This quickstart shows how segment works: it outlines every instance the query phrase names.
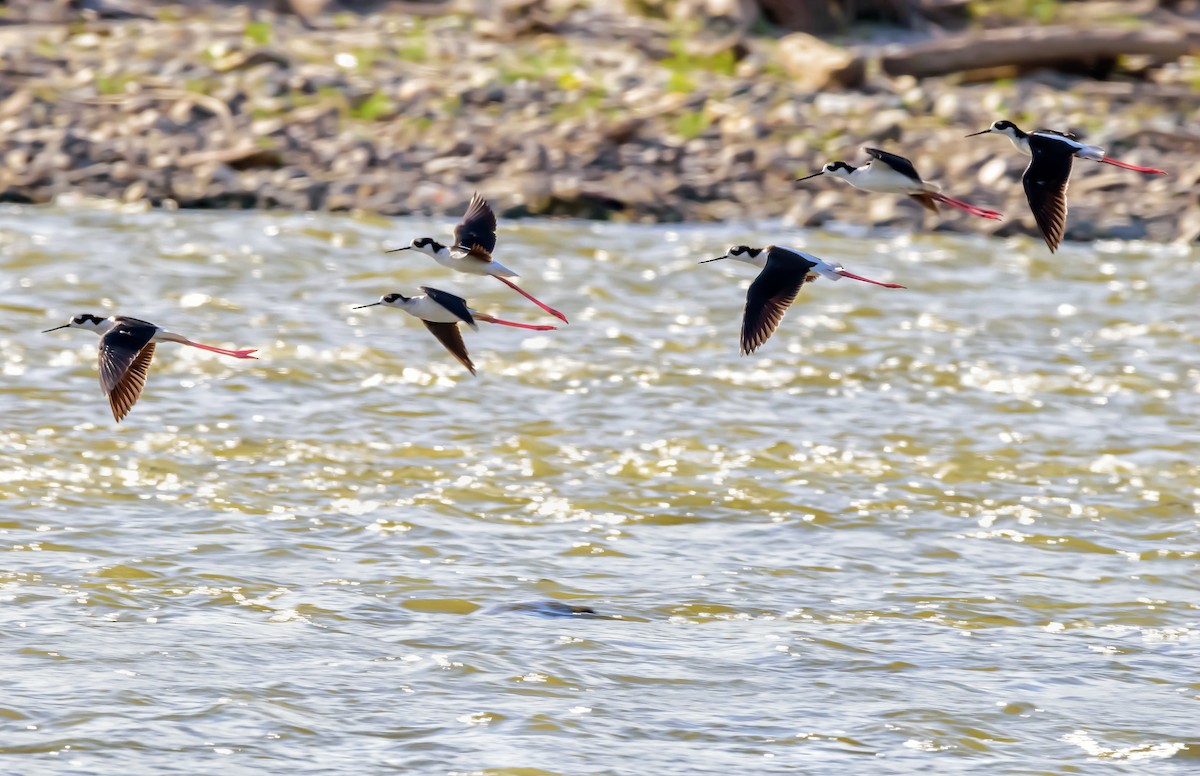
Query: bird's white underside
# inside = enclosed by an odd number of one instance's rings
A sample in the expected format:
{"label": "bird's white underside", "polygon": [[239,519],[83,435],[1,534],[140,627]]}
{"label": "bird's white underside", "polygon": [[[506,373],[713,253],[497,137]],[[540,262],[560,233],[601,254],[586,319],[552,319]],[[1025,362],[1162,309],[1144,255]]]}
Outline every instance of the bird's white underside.
{"label": "bird's white underside", "polygon": [[390,303],[384,303],[388,306],[396,307],[422,320],[438,323],[455,323],[460,322],[460,318],[450,311],[427,296],[421,295]]}
{"label": "bird's white underside", "polygon": [[468,255],[447,250],[443,250],[437,253],[422,251],[436,260],[439,264],[460,272],[477,275],[489,275],[509,278],[519,276],[495,260],[488,262],[482,261]]}
{"label": "bird's white underside", "polygon": [[879,193],[911,194],[940,191],[940,186],[922,181],[915,181],[877,161],[873,161],[848,174],[845,178],[851,185],[862,190]]}

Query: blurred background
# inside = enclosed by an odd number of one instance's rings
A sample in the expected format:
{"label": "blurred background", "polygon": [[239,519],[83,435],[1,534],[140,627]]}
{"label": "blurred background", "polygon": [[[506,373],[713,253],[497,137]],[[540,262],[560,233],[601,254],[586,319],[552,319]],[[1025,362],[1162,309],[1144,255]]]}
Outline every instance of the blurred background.
{"label": "blurred background", "polygon": [[[116,0],[8,0],[0,5],[0,154],[0,201],[46,203],[67,193],[190,208],[360,210],[391,215],[460,212],[475,187],[486,191],[503,216],[556,215],[637,221],[703,221],[777,216],[802,227],[835,220],[1008,234],[1032,232],[1018,181],[1026,160],[999,137],[963,138],[1003,117],[1026,127],[1071,130],[1122,158],[1171,170],[1159,180],[1093,166],[1075,180],[1067,239],[1115,238],[1194,241],[1200,234],[1197,149],[1200,145],[1200,4],[1192,0],[672,0],[518,0],[507,2],[359,0],[263,0],[259,2]],[[914,202],[863,196],[823,179],[796,186],[794,177],[834,158],[861,164],[861,145],[881,146],[912,158],[925,178],[940,181],[949,193],[1013,214],[1005,222],[987,223],[956,213],[928,219]]]}

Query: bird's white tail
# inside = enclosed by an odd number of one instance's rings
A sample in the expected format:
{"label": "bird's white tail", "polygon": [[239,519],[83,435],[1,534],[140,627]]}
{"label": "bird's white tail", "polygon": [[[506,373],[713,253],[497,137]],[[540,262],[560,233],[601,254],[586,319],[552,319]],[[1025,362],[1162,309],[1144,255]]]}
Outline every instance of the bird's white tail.
{"label": "bird's white tail", "polygon": [[510,270],[498,262],[493,260],[487,264],[488,274],[502,278],[510,278],[519,277],[518,274]]}
{"label": "bird's white tail", "polygon": [[1075,152],[1077,157],[1097,161],[1102,161],[1105,157],[1105,152],[1103,148],[1091,145],[1083,145]]}

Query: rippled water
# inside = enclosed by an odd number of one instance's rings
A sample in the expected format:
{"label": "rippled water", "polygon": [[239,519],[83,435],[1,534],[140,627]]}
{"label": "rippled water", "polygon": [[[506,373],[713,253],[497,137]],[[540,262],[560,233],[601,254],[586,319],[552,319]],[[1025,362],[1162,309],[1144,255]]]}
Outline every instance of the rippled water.
{"label": "rippled water", "polygon": [[[553,322],[490,279],[453,275],[422,257],[380,251],[426,233],[443,237],[449,222],[306,215],[141,212],[79,207],[4,210],[0,247],[2,582],[0,768],[9,773],[743,773],[1194,773],[1200,750],[1198,523],[1200,268],[1187,248],[1109,243],[1068,246],[1054,258],[1036,241],[799,232],[754,224],[671,228],[528,222],[504,224],[498,256],[573,324],[546,334],[487,326],[465,336],[481,374],[472,379],[417,322],[397,310],[349,308],[426,283],[464,293],[478,309],[515,320]],[[803,246],[863,274],[908,284],[901,292],[846,281],[806,287],[775,337],[754,357],[738,356],[738,323],[751,266],[695,263],[737,242]],[[144,396],[123,425],[114,425],[96,380],[94,335],[79,331],[37,333],[80,312],[135,314],[209,343],[261,348],[261,362],[238,361],[168,344],[159,347]],[[595,616],[565,614],[564,604],[594,608]]]}

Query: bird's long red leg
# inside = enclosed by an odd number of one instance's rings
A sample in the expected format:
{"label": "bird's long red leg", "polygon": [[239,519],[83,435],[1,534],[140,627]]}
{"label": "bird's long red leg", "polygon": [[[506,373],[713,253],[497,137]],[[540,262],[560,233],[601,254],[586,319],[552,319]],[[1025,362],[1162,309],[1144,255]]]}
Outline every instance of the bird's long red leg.
{"label": "bird's long red leg", "polygon": [[203,344],[188,340],[180,343],[182,344],[204,350],[241,359],[257,359],[257,357],[251,354],[257,352],[257,349],[240,350],[231,350]]}
{"label": "bird's long red leg", "polygon": [[489,315],[473,312],[473,317],[478,320],[490,323],[519,328],[541,331],[557,330],[557,327],[550,325],[535,325],[515,322],[499,319]]}
{"label": "bird's long red leg", "polygon": [[980,217],[995,220],[1001,220],[1003,216],[1000,212],[975,206],[960,200],[955,199],[939,193],[931,193],[931,196],[937,201]]}
{"label": "bird's long red leg", "polygon": [[1166,171],[1155,168],[1139,166],[1113,159],[1108,157],[1105,157],[1097,161],[1121,168],[1149,174],[1154,174],[1167,175]]}
{"label": "bird's long red leg", "polygon": [[905,286],[898,284],[881,282],[869,279],[849,272],[843,269],[836,270],[841,276],[860,281],[888,288],[906,288]]}
{"label": "bird's long red leg", "polygon": [[506,278],[495,275],[492,276],[504,283],[541,308],[541,309],[568,324],[569,322],[566,317],[560,312],[548,306],[521,288],[516,284]]}

